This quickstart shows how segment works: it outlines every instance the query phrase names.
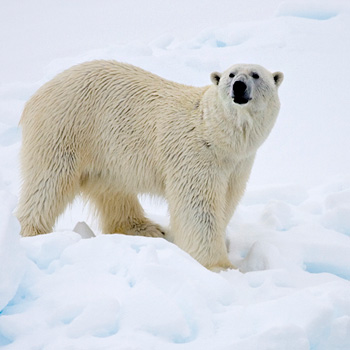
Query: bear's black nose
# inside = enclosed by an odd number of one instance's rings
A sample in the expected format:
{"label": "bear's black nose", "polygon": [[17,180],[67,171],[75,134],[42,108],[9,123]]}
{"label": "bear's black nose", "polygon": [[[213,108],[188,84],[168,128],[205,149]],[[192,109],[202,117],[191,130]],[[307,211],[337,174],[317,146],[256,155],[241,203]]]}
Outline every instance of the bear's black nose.
{"label": "bear's black nose", "polygon": [[236,81],[233,85],[233,90],[234,94],[236,97],[243,96],[247,88],[247,85],[242,81]]}

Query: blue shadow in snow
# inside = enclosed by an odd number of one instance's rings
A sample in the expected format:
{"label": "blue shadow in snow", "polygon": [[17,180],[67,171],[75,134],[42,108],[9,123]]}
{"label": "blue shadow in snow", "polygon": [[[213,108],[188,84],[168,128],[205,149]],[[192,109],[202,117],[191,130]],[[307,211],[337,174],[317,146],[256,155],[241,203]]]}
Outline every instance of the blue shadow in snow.
{"label": "blue shadow in snow", "polygon": [[314,273],[329,273],[337,276],[346,280],[350,280],[350,267],[340,266],[336,266],[328,264],[317,263],[311,262],[306,262],[308,263],[304,263],[305,269],[307,272]]}

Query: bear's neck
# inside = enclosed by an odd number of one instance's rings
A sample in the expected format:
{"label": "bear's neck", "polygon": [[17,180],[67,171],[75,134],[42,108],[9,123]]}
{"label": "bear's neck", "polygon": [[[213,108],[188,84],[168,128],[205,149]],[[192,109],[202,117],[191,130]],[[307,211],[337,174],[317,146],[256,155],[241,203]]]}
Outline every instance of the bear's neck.
{"label": "bear's neck", "polygon": [[241,108],[233,105],[227,106],[223,105],[218,95],[217,90],[213,85],[204,94],[201,105],[201,110],[203,118],[203,132],[209,143],[213,145],[213,150],[216,149],[218,156],[238,160],[249,158],[255,154],[257,150],[267,137],[272,128],[276,118],[273,116],[266,116],[262,112],[245,107]]}

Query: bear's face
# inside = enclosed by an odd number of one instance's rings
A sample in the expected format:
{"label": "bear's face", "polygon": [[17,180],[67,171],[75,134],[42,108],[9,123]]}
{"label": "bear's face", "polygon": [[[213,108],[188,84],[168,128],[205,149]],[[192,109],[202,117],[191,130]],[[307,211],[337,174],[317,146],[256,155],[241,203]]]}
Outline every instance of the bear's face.
{"label": "bear's face", "polygon": [[224,103],[227,107],[238,106],[244,108],[248,108],[253,105],[256,108],[264,108],[269,103],[271,99],[278,99],[277,90],[283,80],[283,73],[279,72],[271,73],[261,66],[257,65],[242,64],[238,64],[232,66],[223,73],[219,73],[215,72],[211,74],[212,83],[217,86],[219,95]]}

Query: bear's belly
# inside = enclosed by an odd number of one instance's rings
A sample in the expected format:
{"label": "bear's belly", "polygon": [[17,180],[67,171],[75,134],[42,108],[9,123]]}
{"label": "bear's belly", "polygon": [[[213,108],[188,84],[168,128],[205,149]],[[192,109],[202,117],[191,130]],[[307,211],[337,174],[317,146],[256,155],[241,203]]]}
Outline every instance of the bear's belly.
{"label": "bear's belly", "polygon": [[80,186],[83,192],[95,191],[97,187],[104,191],[113,192],[118,192],[144,194],[152,194],[160,196],[164,196],[164,182],[162,176],[156,168],[149,169],[151,168],[130,167],[126,173],[121,166],[113,168],[113,171],[108,167],[103,170],[91,169],[83,172],[80,179]]}

